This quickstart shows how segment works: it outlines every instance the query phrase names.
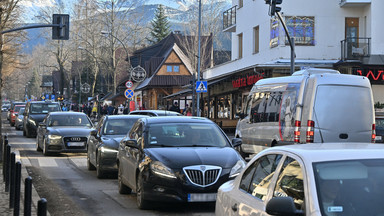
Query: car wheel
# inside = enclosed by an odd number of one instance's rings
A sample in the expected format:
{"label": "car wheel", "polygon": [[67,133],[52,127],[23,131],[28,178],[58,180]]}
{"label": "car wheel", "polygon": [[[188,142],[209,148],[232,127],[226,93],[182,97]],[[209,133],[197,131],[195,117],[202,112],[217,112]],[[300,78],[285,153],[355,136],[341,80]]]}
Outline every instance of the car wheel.
{"label": "car wheel", "polygon": [[90,161],[89,153],[87,153],[87,169],[90,171],[96,170],[96,168]]}
{"label": "car wheel", "polygon": [[38,152],[42,151],[42,150],[39,145],[38,138],[36,138],[36,151],[40,151]]}
{"label": "car wheel", "polygon": [[12,127],[16,124],[12,122],[10,124],[11,128]]}
{"label": "car wheel", "polygon": [[96,162],[96,170],[97,178],[101,179],[104,178],[105,178],[105,171],[102,170],[100,162],[101,158],[99,157],[102,157],[98,154],[97,153]]}
{"label": "car wheel", "polygon": [[137,178],[136,185],[137,183],[136,190],[137,198],[136,200],[138,208],[143,210],[151,208],[150,207],[150,203],[147,199],[146,201],[144,195],[143,179],[141,174],[139,174]]}
{"label": "car wheel", "polygon": [[118,172],[118,190],[120,194],[130,194],[132,191],[132,189],[125,185],[122,181],[122,172],[120,167],[119,165]]}
{"label": "car wheel", "polygon": [[27,127],[26,129],[26,136],[27,138],[31,138],[33,136],[31,136],[29,131]]}
{"label": "car wheel", "polygon": [[47,149],[47,147],[45,139],[43,141],[43,155],[45,156],[49,156],[50,154]]}
{"label": "car wheel", "polygon": [[26,136],[26,132],[24,128],[23,129],[23,136]]}

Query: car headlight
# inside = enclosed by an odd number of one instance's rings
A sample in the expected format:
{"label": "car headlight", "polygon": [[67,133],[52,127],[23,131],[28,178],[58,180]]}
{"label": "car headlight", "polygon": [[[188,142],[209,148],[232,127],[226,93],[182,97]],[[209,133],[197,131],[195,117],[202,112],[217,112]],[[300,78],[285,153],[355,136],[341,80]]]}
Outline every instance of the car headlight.
{"label": "car headlight", "polygon": [[47,138],[47,143],[52,144],[60,144],[61,142],[62,136],[56,135],[48,135]]}
{"label": "car headlight", "polygon": [[232,167],[230,174],[230,176],[228,177],[232,178],[237,177],[235,176],[239,175],[242,170],[246,165],[244,161],[245,160],[240,159],[242,160],[238,160],[236,164]]}
{"label": "car headlight", "polygon": [[114,149],[113,149],[102,146],[100,149],[101,152],[104,153],[116,153],[119,151]]}
{"label": "car headlight", "polygon": [[176,177],[173,171],[169,168],[160,162],[158,161],[154,161],[150,163],[150,167],[152,171],[153,172],[158,175],[169,178],[175,179]]}

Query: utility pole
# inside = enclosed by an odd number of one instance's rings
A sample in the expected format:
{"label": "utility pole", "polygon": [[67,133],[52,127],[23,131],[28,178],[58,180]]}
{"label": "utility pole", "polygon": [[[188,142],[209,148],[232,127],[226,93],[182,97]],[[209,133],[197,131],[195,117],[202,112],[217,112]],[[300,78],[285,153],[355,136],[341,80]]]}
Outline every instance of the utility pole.
{"label": "utility pole", "polygon": [[[199,0],[199,10],[198,27],[198,58],[197,73],[198,71],[197,81],[200,81],[200,74],[201,56],[201,0]],[[200,93],[197,93],[197,116],[200,117]],[[195,88],[194,91],[196,90]]]}

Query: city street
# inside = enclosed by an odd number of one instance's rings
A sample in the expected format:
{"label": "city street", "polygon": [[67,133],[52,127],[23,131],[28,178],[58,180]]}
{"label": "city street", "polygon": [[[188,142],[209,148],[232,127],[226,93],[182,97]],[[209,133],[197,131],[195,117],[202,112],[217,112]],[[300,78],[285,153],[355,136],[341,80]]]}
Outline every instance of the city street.
{"label": "city street", "polygon": [[48,202],[48,210],[51,215],[182,215],[214,215],[214,203],[166,204],[168,203],[160,203],[155,206],[153,210],[147,211],[139,210],[136,205],[136,194],[124,195],[119,194],[118,189],[117,180],[111,176],[111,178],[99,180],[96,176],[96,171],[87,171],[86,158],[86,153],[70,154],[62,154],[48,157],[36,151],[36,147],[35,138],[29,138],[23,137],[22,132],[10,127],[3,112],[3,132],[8,134],[9,143],[11,144],[12,151],[19,151],[21,158],[22,166],[26,168],[29,174],[33,179],[33,184],[38,193],[41,198],[46,198]]}

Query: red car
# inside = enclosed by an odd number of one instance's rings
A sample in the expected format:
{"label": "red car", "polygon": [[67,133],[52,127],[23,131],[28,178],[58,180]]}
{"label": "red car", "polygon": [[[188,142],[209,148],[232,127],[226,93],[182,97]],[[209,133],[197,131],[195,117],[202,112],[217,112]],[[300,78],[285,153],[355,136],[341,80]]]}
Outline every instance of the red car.
{"label": "red car", "polygon": [[10,125],[13,127],[15,125],[16,115],[19,112],[20,108],[24,108],[26,106],[24,105],[15,105],[13,110],[14,111],[10,113]]}

